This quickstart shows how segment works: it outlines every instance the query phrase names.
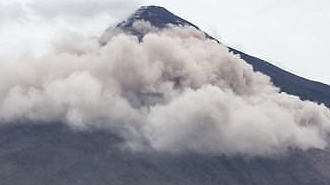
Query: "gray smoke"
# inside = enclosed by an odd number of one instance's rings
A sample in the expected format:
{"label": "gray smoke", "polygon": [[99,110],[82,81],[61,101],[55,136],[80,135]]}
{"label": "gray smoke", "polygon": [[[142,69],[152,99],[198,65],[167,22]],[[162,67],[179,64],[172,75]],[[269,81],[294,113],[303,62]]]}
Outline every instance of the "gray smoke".
{"label": "gray smoke", "polygon": [[161,30],[150,27],[149,23],[139,22],[134,25],[151,31],[140,42],[136,36],[118,32],[111,36],[104,47],[99,47],[96,40],[85,40],[78,37],[56,42],[57,50],[51,54],[38,58],[26,57],[20,62],[0,62],[0,123],[27,122],[63,122],[71,127],[81,129],[108,129],[116,132],[126,139],[125,145],[135,150],[147,149],[175,153],[194,152],[215,155],[233,155],[266,156],[281,153],[291,148],[306,150],[313,147],[324,148],[327,144],[326,139],[330,124],[330,111],[324,106],[308,101],[302,101],[298,97],[282,93],[271,83],[270,78],[254,70],[237,55],[230,53],[226,47],[206,38],[202,32],[190,27],[171,27]]}

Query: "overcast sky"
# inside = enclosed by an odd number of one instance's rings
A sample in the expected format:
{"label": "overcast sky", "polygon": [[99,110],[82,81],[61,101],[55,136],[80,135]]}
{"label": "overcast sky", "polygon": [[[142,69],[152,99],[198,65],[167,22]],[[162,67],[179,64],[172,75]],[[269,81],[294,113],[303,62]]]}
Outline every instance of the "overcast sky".
{"label": "overcast sky", "polygon": [[18,58],[20,54],[32,53],[36,55],[41,55],[47,52],[54,40],[68,33],[73,33],[87,37],[98,37],[108,27],[124,19],[133,11],[141,5],[161,5],[185,19],[197,25],[226,44],[242,51],[264,59],[278,66],[305,77],[330,84],[330,74],[328,70],[330,66],[327,56],[329,52],[330,34],[330,0],[206,0],[202,1],[172,0],[163,1],[159,0],[40,0],[0,0],[0,55],[2,62]]}

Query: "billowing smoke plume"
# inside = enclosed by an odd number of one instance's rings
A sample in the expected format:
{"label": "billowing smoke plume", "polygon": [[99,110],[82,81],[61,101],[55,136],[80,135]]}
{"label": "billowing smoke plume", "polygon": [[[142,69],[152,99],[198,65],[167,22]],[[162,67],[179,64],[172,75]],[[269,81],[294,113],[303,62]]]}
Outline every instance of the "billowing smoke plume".
{"label": "billowing smoke plume", "polygon": [[307,101],[302,101],[297,97],[282,93],[272,85],[270,78],[258,72],[254,72],[252,68],[236,55],[230,53],[226,47],[206,38],[204,34],[193,28],[173,27],[161,30],[154,29],[146,23],[138,22],[135,26],[150,30],[140,42],[137,37],[123,33],[111,36],[105,46],[99,47],[95,40],[67,39],[57,45],[59,49],[52,54],[39,58],[26,57],[20,62],[2,62],[0,68],[0,122],[9,124],[17,122],[43,123],[54,122],[63,122],[74,128],[85,129],[94,128],[115,131],[126,140],[125,144],[134,149],[149,149],[172,153],[193,152],[215,155],[235,155],[262,156],[280,153],[292,148],[308,149],[312,147],[322,148],[326,146],[326,137],[329,131],[330,121],[330,112],[325,106]]}

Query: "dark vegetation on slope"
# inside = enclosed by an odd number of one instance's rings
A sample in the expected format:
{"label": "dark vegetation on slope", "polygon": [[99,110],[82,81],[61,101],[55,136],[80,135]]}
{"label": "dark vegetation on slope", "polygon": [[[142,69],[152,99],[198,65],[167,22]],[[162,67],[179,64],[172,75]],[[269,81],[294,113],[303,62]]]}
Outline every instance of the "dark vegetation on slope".
{"label": "dark vegetation on slope", "polygon": [[9,185],[105,185],[113,184],[118,185],[130,184],[141,185],[149,184],[196,185],[200,184],[207,185],[221,184],[226,185],[274,185],[278,184],[285,185],[318,185],[330,183],[330,153],[326,151],[312,150],[307,152],[293,151],[285,157],[268,159],[260,158],[225,157],[227,156],[214,157],[193,154],[189,155],[163,155],[155,153],[145,154],[136,154],[121,150],[117,147],[120,139],[107,131],[75,132],[60,124],[51,124],[49,125],[18,125],[2,127],[0,131],[0,184]]}

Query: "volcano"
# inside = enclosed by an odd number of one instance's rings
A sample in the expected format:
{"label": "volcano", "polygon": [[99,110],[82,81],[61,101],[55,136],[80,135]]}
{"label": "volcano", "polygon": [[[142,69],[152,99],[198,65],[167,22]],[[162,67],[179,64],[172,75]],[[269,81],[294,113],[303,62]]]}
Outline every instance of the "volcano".
{"label": "volcano", "polygon": [[[310,148],[305,150],[300,148],[291,148],[287,153],[270,157],[235,155],[216,155],[190,152],[178,154],[174,152],[164,153],[160,151],[136,152],[117,147],[124,139],[113,131],[98,129],[93,129],[82,131],[69,128],[60,121],[45,124],[39,123],[30,123],[34,121],[18,119],[17,124],[5,124],[0,127],[0,184],[11,185],[74,185],[103,185],[114,184],[118,185],[131,184],[146,184],[211,185],[215,184],[234,185],[244,184],[249,185],[323,185],[330,184],[330,150],[326,148]],[[328,85],[302,78],[277,67],[265,61],[244,53],[233,48],[227,47],[232,52],[238,55],[255,70],[269,76],[273,84],[283,92],[296,96],[303,100],[310,100],[330,107],[330,89]],[[144,42],[144,37],[148,32],[134,28],[134,21],[147,21],[153,28],[161,30],[170,27],[189,27],[200,30],[197,26],[175,15],[162,7],[154,6],[144,6],[139,9],[126,20],[113,27],[108,28],[100,39],[101,47],[105,47],[114,36],[123,32],[136,37],[139,42]],[[152,96],[151,103],[161,94],[140,92],[139,96]],[[206,38],[220,44],[222,43],[204,32]],[[176,86],[181,80],[174,79]],[[77,75],[70,78],[72,82]],[[141,107],[143,103],[135,105]],[[193,135],[194,138],[201,135]]]}
{"label": "volcano", "polygon": [[[253,56],[247,54],[243,52],[230,47],[228,47],[233,53],[237,54],[249,64],[252,65],[254,70],[259,71],[265,74],[271,78],[273,83],[278,87],[284,92],[298,96],[304,100],[309,100],[324,104],[330,108],[330,88],[328,85],[318,82],[312,81],[302,77],[296,75],[284,70],[268,62]],[[134,13],[126,20],[120,23],[114,27],[109,27],[100,39],[102,44],[106,43],[108,35],[114,32],[114,30],[119,29],[131,34],[133,34],[141,38],[145,34],[133,28],[133,23],[138,20],[144,20],[150,22],[154,26],[161,29],[165,28],[169,25],[182,26],[190,26],[200,30],[197,26],[175,15],[166,9],[162,7],[156,6],[143,6]],[[205,33],[208,38],[216,41],[219,43],[221,42],[209,35],[210,34]]]}

